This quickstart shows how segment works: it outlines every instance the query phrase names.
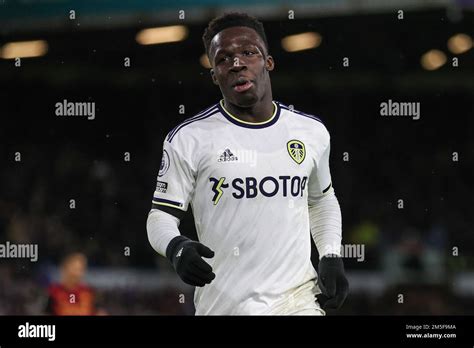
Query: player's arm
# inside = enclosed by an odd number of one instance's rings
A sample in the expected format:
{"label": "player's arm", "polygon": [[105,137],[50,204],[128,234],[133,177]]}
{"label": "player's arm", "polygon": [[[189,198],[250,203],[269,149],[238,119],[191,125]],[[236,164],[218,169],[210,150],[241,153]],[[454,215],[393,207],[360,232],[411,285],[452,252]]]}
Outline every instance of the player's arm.
{"label": "player's arm", "polygon": [[215,276],[210,265],[201,258],[204,257],[210,258],[214,256],[214,252],[199,242],[193,241],[181,235],[179,228],[180,221],[187,209],[194,190],[196,172],[190,154],[185,155],[186,150],[175,137],[174,142],[164,141],[162,162],[157,181],[157,186],[153,196],[152,207],[147,220],[147,231],[149,242],[156,251],[163,256],[167,257],[182,280],[190,285],[203,286],[211,282]]}
{"label": "player's arm", "polygon": [[325,147],[309,178],[308,191],[308,199],[311,234],[318,250],[320,259],[318,269],[318,284],[322,292],[318,299],[323,308],[338,308],[343,304],[348,293],[348,282],[345,276],[343,262],[340,254],[342,235],[342,218],[339,204],[332,186],[329,164],[330,146],[330,140],[329,133],[324,128],[325,134]]}

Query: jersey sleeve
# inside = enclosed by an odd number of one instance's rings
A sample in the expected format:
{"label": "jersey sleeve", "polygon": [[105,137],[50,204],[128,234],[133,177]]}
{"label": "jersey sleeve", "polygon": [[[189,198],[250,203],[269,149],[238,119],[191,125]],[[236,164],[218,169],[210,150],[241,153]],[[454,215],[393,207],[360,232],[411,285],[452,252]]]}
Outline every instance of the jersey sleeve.
{"label": "jersey sleeve", "polygon": [[181,145],[177,138],[170,142],[166,139],[163,144],[163,151],[161,163],[157,179],[157,183],[152,202],[152,208],[157,210],[161,206],[170,207],[186,211],[191,200],[194,192],[196,172],[192,162],[192,155],[186,147]]}
{"label": "jersey sleeve", "polygon": [[315,161],[315,165],[310,175],[308,183],[308,201],[310,204],[322,196],[330,192],[332,187],[331,177],[329,165],[330,147],[330,138],[329,134],[325,128],[321,141],[320,145],[316,148],[317,160]]}

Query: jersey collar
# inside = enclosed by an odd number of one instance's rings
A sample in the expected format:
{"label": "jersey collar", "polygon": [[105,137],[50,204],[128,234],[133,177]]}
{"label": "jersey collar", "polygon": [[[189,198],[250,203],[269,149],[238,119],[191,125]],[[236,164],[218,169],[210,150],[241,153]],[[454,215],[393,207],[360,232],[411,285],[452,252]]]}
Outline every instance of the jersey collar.
{"label": "jersey collar", "polygon": [[242,127],[251,128],[255,129],[268,127],[276,123],[279,118],[280,114],[280,107],[278,102],[272,101],[274,106],[274,110],[273,114],[270,119],[263,122],[249,122],[238,119],[238,118],[230,113],[224,106],[224,101],[222,98],[218,104],[218,107],[224,117],[228,120],[234,124]]}

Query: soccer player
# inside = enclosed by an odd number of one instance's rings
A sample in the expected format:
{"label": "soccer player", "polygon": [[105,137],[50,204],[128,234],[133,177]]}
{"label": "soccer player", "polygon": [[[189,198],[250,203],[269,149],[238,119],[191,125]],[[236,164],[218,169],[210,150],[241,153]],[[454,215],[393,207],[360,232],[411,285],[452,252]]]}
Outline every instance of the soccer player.
{"label": "soccer player", "polygon": [[[242,13],[228,13],[211,21],[203,35],[204,45],[212,67],[211,72],[212,81],[219,86],[223,99],[172,129],[164,140],[162,160],[147,225],[148,238],[153,248],[160,254],[168,258],[183,281],[196,287],[194,297],[196,315],[223,314],[244,314],[325,315],[325,308],[339,308],[347,296],[348,286],[341,257],[341,212],[332,186],[329,168],[330,138],[327,130],[318,117],[294,110],[272,98],[270,73],[274,68],[262,23],[253,17]],[[190,240],[179,233],[179,223],[190,204],[192,208],[199,242]],[[319,278],[310,261],[311,234],[319,252]]]}
{"label": "soccer player", "polygon": [[87,259],[85,255],[81,253],[71,253],[64,258],[61,264],[61,278],[60,283],[51,284],[48,289],[48,299],[46,311],[47,314],[60,316],[71,315],[103,315],[107,313],[104,310],[97,308],[96,297],[95,291],[91,288],[83,283],[83,279],[85,275],[87,267]]}

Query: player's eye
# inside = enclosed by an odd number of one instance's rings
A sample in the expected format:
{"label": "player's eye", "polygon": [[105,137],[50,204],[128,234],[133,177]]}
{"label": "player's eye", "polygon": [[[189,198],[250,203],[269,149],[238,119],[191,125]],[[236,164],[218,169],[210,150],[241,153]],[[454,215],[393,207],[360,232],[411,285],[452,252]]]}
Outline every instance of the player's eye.
{"label": "player's eye", "polygon": [[246,54],[247,56],[255,54],[256,53],[248,50],[246,50],[243,52],[245,56]]}
{"label": "player's eye", "polygon": [[229,56],[223,56],[219,58],[218,57],[217,63],[226,62],[229,60]]}

